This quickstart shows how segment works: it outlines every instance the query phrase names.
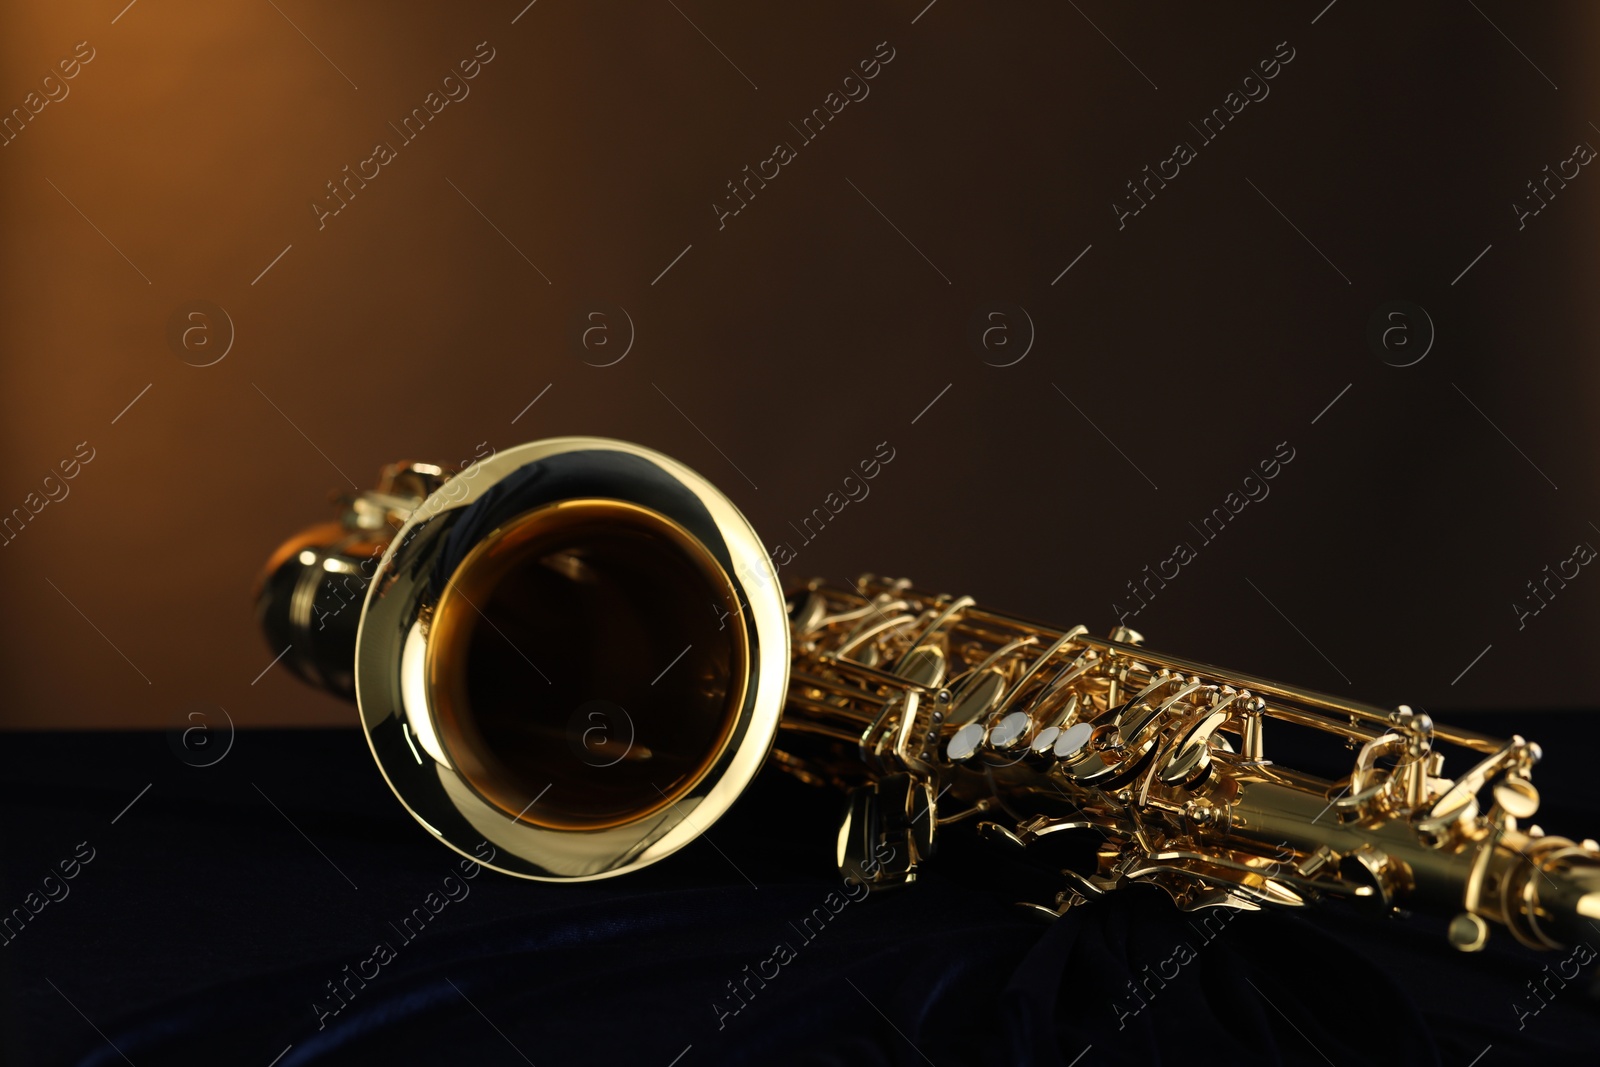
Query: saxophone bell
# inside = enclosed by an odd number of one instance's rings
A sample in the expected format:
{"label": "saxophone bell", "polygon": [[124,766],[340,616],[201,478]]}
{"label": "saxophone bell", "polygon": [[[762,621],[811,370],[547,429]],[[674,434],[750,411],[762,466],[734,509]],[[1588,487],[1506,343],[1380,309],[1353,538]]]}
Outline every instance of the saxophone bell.
{"label": "saxophone bell", "polygon": [[[494,869],[543,880],[588,880],[632,871],[672,854],[722,815],[763,764],[775,737],[788,679],[789,627],[775,572],[754,531],[727,499],[703,478],[667,457],[629,443],[565,437],[502,451],[447,479],[441,467],[391,467],[378,491],[346,502],[344,523],[313,528],[277,550],[257,591],[258,613],[273,645],[292,645],[291,670],[339,695],[355,696],[371,752],[397,798],[434,837],[468,857],[482,840],[495,847]],[[348,610],[332,607],[329,577],[366,571],[365,600]]]}

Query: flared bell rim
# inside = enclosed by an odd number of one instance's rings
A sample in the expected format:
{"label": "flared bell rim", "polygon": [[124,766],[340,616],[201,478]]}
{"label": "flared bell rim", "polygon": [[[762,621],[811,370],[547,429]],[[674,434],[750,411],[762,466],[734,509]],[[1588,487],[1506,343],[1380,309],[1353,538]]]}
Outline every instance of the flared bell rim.
{"label": "flared bell rim", "polygon": [[[662,453],[631,442],[596,437],[564,437],[536,441],[499,452],[455,475],[424,502],[395,536],[370,585],[357,637],[356,688],[364,734],[380,771],[400,802],[435,838],[461,854],[507,874],[539,880],[575,881],[617,876],[661,860],[699,836],[729,809],[763,765],[775,739],[787,689],[790,635],[785,603],[775,569],[753,528],[732,502],[705,477]],[[721,621],[740,628],[748,662],[743,698],[731,713],[728,737],[700,779],[673,802],[643,818],[599,830],[558,829],[513,816],[480,794],[443,745],[423,677],[432,611],[466,549],[502,521],[536,506],[579,496],[608,498],[653,509],[690,532],[724,571],[738,609]]]}

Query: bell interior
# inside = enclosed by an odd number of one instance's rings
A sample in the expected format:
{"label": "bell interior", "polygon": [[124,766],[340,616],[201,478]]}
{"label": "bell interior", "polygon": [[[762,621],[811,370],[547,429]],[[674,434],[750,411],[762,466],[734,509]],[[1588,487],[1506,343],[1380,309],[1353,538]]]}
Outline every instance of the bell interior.
{"label": "bell interior", "polygon": [[614,499],[581,499],[549,504],[525,512],[486,535],[463,559],[434,607],[426,653],[429,704],[438,739],[468,785],[511,818],[555,830],[598,830],[636,821],[684,800],[706,776],[733,736],[745,696],[749,664],[738,599],[724,570],[693,535],[656,510]]}

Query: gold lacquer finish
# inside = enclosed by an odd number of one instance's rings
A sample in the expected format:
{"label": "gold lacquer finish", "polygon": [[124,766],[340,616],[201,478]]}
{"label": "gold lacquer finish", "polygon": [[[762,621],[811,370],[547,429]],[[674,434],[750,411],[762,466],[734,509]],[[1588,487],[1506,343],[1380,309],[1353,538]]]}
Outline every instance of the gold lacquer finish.
{"label": "gold lacquer finish", "polygon": [[[1157,885],[1181,908],[1295,906],[1342,898],[1379,912],[1416,911],[1441,917],[1456,948],[1478,950],[1495,924],[1538,949],[1574,943],[1600,915],[1600,849],[1535,827],[1537,745],[1434,724],[1427,715],[1362,704],[1148,650],[1137,632],[1057,629],[870,575],[842,587],[819,581],[784,593],[759,539],[725,496],[688,468],[641,446],[597,438],[559,438],[509,449],[454,475],[420,464],[390,468],[378,490],[347,500],[343,525],[304,534],[273,558],[257,602],[268,635],[294,637],[290,668],[339,693],[353,684],[372,753],[399,799],[436,838],[466,854],[481,839],[496,845],[495,868],[531,879],[580,880],[622,874],[671,854],[719,818],[767,759],[804,780],[849,791],[837,847],[840,868],[880,885],[912,881],[943,835],[971,825],[1003,847],[1059,856],[1043,842],[1082,842],[1083,864],[1058,864],[1060,892],[1028,907],[1050,917],[1126,885]],[[1322,740],[1347,772],[1327,779],[1274,761],[1274,740],[1283,730]],[[367,585],[356,628],[307,571],[357,575]],[[1473,761],[1455,778],[1445,776],[1446,747]]]}

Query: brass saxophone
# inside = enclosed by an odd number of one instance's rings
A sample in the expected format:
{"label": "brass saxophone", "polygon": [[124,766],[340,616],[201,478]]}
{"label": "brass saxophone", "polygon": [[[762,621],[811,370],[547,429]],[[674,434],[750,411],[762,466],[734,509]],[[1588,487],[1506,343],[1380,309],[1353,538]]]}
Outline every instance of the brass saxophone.
{"label": "brass saxophone", "polygon": [[[373,756],[399,800],[434,837],[466,856],[485,839],[496,848],[491,867],[521,877],[571,882],[619,875],[659,860],[697,837],[724,813],[767,760],[808,782],[842,786],[849,798],[837,845],[841,871],[879,887],[913,881],[949,827],[962,822],[1026,855],[1058,855],[1041,840],[1088,842],[1081,865],[1058,865],[1053,902],[1026,906],[1051,917],[1126,885],[1158,885],[1180,908],[1302,906],[1330,898],[1444,918],[1454,947],[1480,950],[1493,923],[1535,949],[1583,941],[1600,912],[1600,848],[1524,827],[1540,803],[1530,779],[1539,746],[1439,725],[1403,706],[1393,712],[1151,651],[1126,627],[1099,638],[1082,626],[1060,630],[883,578],[782,589],[763,544],[732,503],[707,480],[663,454],[623,441],[574,437],[538,441],[492,455],[457,473],[415,462],[387,468],[378,489],[344,499],[342,518],[286,541],[268,564],[257,590],[258,616],[274,653],[304,679],[356,700]],[[1292,727],[1314,731],[1355,752],[1348,774],[1332,781],[1274,763],[1268,735]],[[1464,748],[1478,759],[1460,778],[1444,777],[1442,745]]]}

